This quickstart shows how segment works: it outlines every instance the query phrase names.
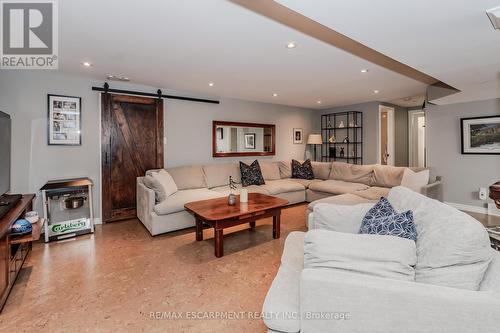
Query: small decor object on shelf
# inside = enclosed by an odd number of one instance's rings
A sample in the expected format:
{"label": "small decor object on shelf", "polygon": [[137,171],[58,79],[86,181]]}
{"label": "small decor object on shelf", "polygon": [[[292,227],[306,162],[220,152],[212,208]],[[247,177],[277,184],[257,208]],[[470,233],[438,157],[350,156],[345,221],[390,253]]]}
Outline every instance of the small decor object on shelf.
{"label": "small decor object on shelf", "polygon": [[33,224],[38,222],[39,221],[39,217],[38,212],[34,211],[29,211],[25,213],[25,219],[29,221],[29,222]]}
{"label": "small decor object on shelf", "polygon": [[336,139],[335,141],[335,136],[332,135],[329,139],[328,142],[331,143],[335,143]]}
{"label": "small decor object on shelf", "polygon": [[332,127],[330,119],[328,119],[327,126],[327,128],[331,128]]}
{"label": "small decor object on shelf", "polygon": [[11,226],[10,233],[11,236],[17,236],[31,234],[32,230],[32,223],[25,219],[19,219]]}
{"label": "small decor object on shelf", "polygon": [[345,152],[344,151],[344,147],[341,147],[340,153],[340,157],[343,158],[344,158]]}
{"label": "small decor object on shelf", "polygon": [[500,116],[488,116],[486,117],[461,118],[462,154],[500,154]]}
{"label": "small decor object on shelf", "polygon": [[348,136],[346,136],[343,141],[343,143],[349,143],[349,140]]}
{"label": "small decor object on shelf", "polygon": [[346,127],[345,126],[344,122],[345,121],[341,120],[339,126],[337,127],[342,128]]}
{"label": "small decor object on shelf", "polygon": [[232,176],[230,176],[229,179],[230,195],[229,193],[228,200],[228,205],[232,206],[236,204],[236,195],[232,192],[236,190],[236,185],[232,178]]}
{"label": "small decor object on shelf", "polygon": [[353,149],[350,153],[350,157],[355,157],[356,155],[354,150]]}
{"label": "small decor object on shelf", "polygon": [[349,122],[349,127],[353,128],[356,127],[355,123],[353,120]]}
{"label": "small decor object on shelf", "polygon": [[293,143],[296,144],[302,144],[303,142],[303,129],[299,128],[294,128],[293,131]]}
{"label": "small decor object on shelf", "polygon": [[54,95],[48,94],[48,145],[81,145],[81,98],[68,96]]}

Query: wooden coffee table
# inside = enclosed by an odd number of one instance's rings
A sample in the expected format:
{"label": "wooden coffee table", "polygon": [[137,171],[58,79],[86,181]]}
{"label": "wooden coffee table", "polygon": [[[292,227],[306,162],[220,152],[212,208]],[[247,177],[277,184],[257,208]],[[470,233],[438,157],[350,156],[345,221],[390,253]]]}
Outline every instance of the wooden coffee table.
{"label": "wooden coffee table", "polygon": [[263,194],[255,193],[248,193],[248,203],[240,203],[238,195],[235,206],[228,205],[228,197],[192,202],[185,204],[185,209],[189,212],[193,214],[196,220],[196,241],[203,241],[203,224],[206,224],[214,228],[215,242],[215,257],[223,257],[223,229],[247,223],[249,223],[250,228],[255,228],[255,220],[271,217],[273,217],[273,238],[280,238],[280,219],[282,207],[288,204],[287,200]]}

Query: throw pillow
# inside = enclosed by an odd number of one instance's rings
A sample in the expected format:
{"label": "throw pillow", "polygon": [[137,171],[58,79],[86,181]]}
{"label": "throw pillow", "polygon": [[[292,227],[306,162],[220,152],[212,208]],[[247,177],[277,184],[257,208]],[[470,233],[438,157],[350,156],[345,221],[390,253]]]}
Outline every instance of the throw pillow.
{"label": "throw pillow", "polygon": [[373,235],[365,235],[337,232],[317,229],[306,232],[304,243],[304,268],[332,269],[357,274],[363,274],[385,278],[414,281],[415,277],[415,267],[417,259],[415,242],[410,240],[397,237]]}
{"label": "throw pillow", "polygon": [[363,219],[359,232],[362,234],[367,234],[390,235],[409,239],[416,241],[417,234],[415,226],[413,222],[413,214],[411,210],[401,213],[397,213],[386,198],[382,197],[376,205],[370,209]]}
{"label": "throw pillow", "polygon": [[301,163],[296,160],[292,159],[292,178],[303,179],[312,180],[314,179],[314,175],[310,159],[308,159],[301,164]]}
{"label": "throw pillow", "polygon": [[420,193],[423,187],[427,185],[429,181],[429,169],[426,169],[419,172],[415,172],[409,168],[406,168],[404,172],[403,177],[400,185],[406,187],[416,192]]}
{"label": "throw pillow", "polygon": [[154,190],[155,196],[157,202],[162,202],[168,197],[178,191],[177,185],[176,184],[172,177],[168,172],[164,170],[160,170],[159,172],[155,172],[151,173],[151,176],[146,176],[145,181],[146,186],[147,186]]}
{"label": "throw pillow", "polygon": [[239,163],[240,165],[241,176],[242,186],[244,187],[252,185],[264,185],[265,183],[259,164],[257,160],[256,160],[250,164],[252,165],[248,165],[240,161]]}

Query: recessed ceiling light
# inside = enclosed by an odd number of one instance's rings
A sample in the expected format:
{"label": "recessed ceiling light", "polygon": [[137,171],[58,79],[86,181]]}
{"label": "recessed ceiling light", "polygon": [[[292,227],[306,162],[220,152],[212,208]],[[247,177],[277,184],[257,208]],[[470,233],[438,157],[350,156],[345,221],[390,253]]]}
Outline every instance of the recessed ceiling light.
{"label": "recessed ceiling light", "polygon": [[277,93],[273,93],[273,97],[277,97],[279,95]]}
{"label": "recessed ceiling light", "polygon": [[214,83],[210,83],[208,84],[210,87],[214,86]]}
{"label": "recessed ceiling light", "polygon": [[319,100],[315,103],[320,104],[322,104],[322,102],[323,101]]}
{"label": "recessed ceiling light", "polygon": [[118,75],[110,74],[106,76],[108,80],[121,81],[127,82],[131,80],[127,77],[122,75]]}
{"label": "recessed ceiling light", "polygon": [[296,47],[297,46],[295,42],[288,42],[286,46],[288,49],[292,49]]}
{"label": "recessed ceiling light", "polygon": [[379,90],[374,90],[373,92],[376,94],[380,93],[379,92]]}
{"label": "recessed ceiling light", "polygon": [[82,62],[82,65],[85,67],[92,67],[92,64],[89,62]]}
{"label": "recessed ceiling light", "polygon": [[361,69],[360,72],[362,73],[366,73],[370,71],[367,69]]}

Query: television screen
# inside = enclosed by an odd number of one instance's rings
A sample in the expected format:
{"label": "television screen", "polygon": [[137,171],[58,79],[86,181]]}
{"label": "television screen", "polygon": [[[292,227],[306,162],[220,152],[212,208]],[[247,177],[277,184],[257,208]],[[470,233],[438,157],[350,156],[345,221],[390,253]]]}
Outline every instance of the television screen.
{"label": "television screen", "polygon": [[4,194],[9,191],[10,187],[10,178],[11,144],[11,120],[9,115],[0,111],[0,196]]}

